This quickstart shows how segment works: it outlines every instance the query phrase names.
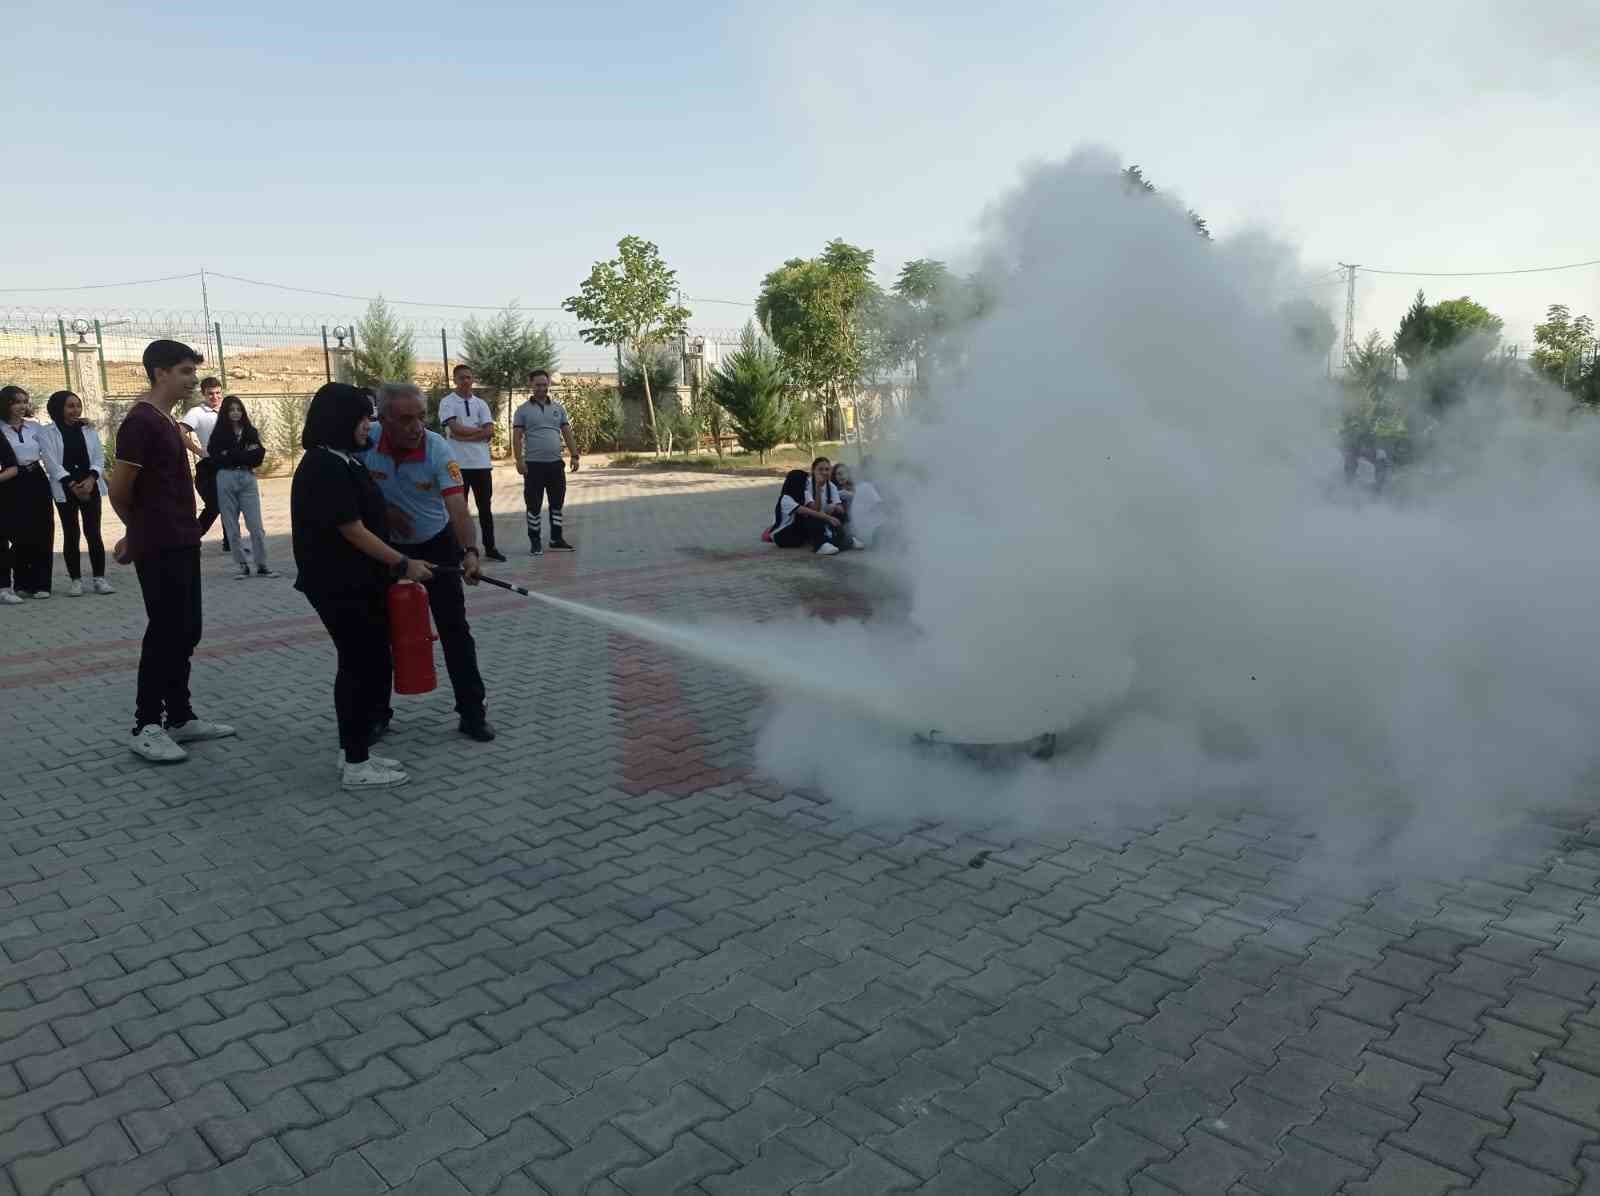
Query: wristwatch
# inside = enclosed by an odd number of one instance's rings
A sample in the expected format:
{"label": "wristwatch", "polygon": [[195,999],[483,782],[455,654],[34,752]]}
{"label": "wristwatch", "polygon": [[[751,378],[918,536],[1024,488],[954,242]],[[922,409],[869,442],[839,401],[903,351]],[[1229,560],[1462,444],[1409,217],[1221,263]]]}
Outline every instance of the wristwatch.
{"label": "wristwatch", "polygon": [[477,546],[469,546],[461,551],[463,556],[469,553],[480,556],[481,559],[481,552]]}
{"label": "wristwatch", "polygon": [[391,576],[397,580],[405,577],[410,562],[408,558],[402,555],[400,559],[390,567]]}

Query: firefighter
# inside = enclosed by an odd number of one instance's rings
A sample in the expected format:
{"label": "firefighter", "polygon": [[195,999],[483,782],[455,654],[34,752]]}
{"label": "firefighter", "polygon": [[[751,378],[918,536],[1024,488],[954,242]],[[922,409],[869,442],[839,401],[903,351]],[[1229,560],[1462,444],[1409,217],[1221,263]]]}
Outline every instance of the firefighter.
{"label": "firefighter", "polygon": [[411,383],[384,383],[377,392],[377,409],[382,431],[374,430],[362,458],[387,507],[388,542],[402,553],[442,567],[427,584],[430,607],[454,693],[460,732],[479,742],[492,741],[496,734],[486,718],[485,691],[466,614],[462,583],[478,585],[480,558],[475,526],[466,506],[464,479],[447,440],[426,428],[427,405],[419,388]]}
{"label": "firefighter", "polygon": [[398,761],[370,754],[370,746],[387,730],[392,663],[385,609],[385,593],[393,581],[427,582],[434,576],[430,566],[389,546],[385,501],[357,452],[368,443],[373,401],[370,390],[330,382],[317,392],[309,408],[302,437],[305,454],[295,472],[291,492],[292,541],[298,575],[295,587],[304,593],[330,633],[338,655],[334,702],[339,735],[341,780],[345,789],[360,790],[400,786],[409,779]]}

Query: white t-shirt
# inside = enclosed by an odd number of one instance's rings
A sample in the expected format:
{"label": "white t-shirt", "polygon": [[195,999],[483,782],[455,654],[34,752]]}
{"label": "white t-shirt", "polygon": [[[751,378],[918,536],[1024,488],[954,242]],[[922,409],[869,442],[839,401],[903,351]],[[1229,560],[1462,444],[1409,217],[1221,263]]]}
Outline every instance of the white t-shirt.
{"label": "white t-shirt", "polygon": [[19,467],[24,468],[40,463],[42,455],[40,440],[41,425],[31,420],[23,420],[20,432],[13,429],[9,423],[3,425],[5,434],[10,443]]}
{"label": "white t-shirt", "polygon": [[[825,513],[832,507],[841,505],[841,497],[838,488],[830,481],[824,485],[824,494],[821,504],[821,508]],[[808,479],[805,491],[806,501],[808,505],[815,500],[813,481]]]}
{"label": "white t-shirt", "polygon": [[187,411],[179,422],[190,429],[203,451],[208,449],[210,439],[218,419],[218,413],[202,403],[193,407]]}
{"label": "white t-shirt", "polygon": [[456,440],[451,434],[452,427],[475,428],[492,425],[493,415],[487,403],[475,394],[465,400],[453,391],[441,400],[438,411],[438,417],[459,467],[463,469],[492,469],[491,441]]}

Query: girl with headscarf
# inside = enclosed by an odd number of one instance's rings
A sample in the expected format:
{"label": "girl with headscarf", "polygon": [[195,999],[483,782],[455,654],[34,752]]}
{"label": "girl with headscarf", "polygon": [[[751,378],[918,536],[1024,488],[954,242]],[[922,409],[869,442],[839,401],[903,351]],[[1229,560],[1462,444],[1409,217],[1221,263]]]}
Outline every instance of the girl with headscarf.
{"label": "girl with headscarf", "polygon": [[63,390],[52,393],[45,406],[51,422],[40,429],[39,440],[48,481],[63,534],[63,555],[69,577],[68,596],[80,596],[85,592],[81,569],[80,541],[87,541],[91,575],[91,591],[96,594],[110,594],[115,591],[106,578],[106,553],[101,531],[103,498],[107,493],[104,450],[97,432],[83,417],[83,402],[74,392]]}
{"label": "girl with headscarf", "polygon": [[807,499],[811,480],[806,471],[797,469],[788,473],[774,511],[774,523],[770,531],[771,542],[781,548],[811,547],[818,555],[833,555],[840,551],[835,539],[842,534],[842,521]]}
{"label": "girl with headscarf", "polygon": [[391,581],[427,581],[433,574],[426,562],[409,559],[384,542],[388,531],[385,500],[357,453],[367,448],[374,408],[372,391],[341,383],[328,383],[318,390],[308,410],[301,443],[306,452],[294,474],[291,490],[292,541],[298,576],[296,582],[328,630],[337,652],[334,700],[341,752],[341,782],[345,789],[360,790],[402,785],[409,779],[397,760],[371,755],[369,748],[386,730],[392,679],[392,659],[387,627],[386,592]]}

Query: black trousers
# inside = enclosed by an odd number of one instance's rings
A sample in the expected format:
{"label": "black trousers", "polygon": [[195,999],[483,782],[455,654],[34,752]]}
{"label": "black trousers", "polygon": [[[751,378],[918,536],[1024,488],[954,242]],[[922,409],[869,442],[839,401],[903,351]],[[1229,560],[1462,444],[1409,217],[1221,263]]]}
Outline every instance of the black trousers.
{"label": "black trousers", "polygon": [[495,537],[492,508],[493,469],[461,469],[462,478],[477,510],[482,546],[486,552],[495,548]]}
{"label": "black trousers", "polygon": [[810,547],[814,551],[825,542],[833,542],[841,551],[851,546],[851,540],[844,526],[836,529],[820,518],[798,517],[787,527],[773,534],[773,542],[780,548]]}
{"label": "black trousers", "polygon": [[385,603],[384,589],[348,595],[307,596],[329,633],[337,653],[334,702],[339,741],[347,762],[360,763],[368,759],[372,731],[389,710],[393,667]]}
{"label": "black trousers", "polygon": [[189,688],[192,655],[202,637],[202,597],[199,547],[153,550],[135,563],[148,620],[138,668],[135,731],[147,725],[181,725],[194,717]]}
{"label": "black trousers", "polygon": [[[464,717],[478,719],[484,716],[486,692],[479,668],[475,645],[465,613],[464,584],[459,570],[436,574],[426,586],[433,620],[445,659],[447,671],[454,691],[456,711]],[[394,544],[395,548],[409,557],[433,564],[460,567],[461,554],[453,532],[448,528],[428,541],[416,544]]]}
{"label": "black trousers", "polygon": [[553,542],[563,539],[563,511],[567,485],[565,461],[559,460],[552,462],[525,462],[524,490],[528,534],[531,546],[538,547],[540,540],[540,516],[547,491],[549,496],[551,537]]}
{"label": "black trousers", "polygon": [[48,592],[51,587],[55,519],[52,512],[53,503],[47,479],[42,469],[33,467],[24,470],[5,486],[9,492],[5,497],[12,507],[9,517],[16,589],[25,593]]}
{"label": "black trousers", "polygon": [[92,576],[97,578],[105,576],[106,554],[101,532],[102,498],[97,488],[88,501],[80,501],[70,496],[56,506],[63,534],[62,550],[69,578],[81,581],[80,536],[87,541]]}
{"label": "black trousers", "polygon": [[[216,470],[207,463],[196,462],[194,474],[196,490],[202,500],[202,507],[198,516],[200,533],[203,538],[220,515],[220,506],[217,489]],[[229,536],[229,529],[225,523],[222,529],[222,546],[225,551],[230,550],[232,541]],[[233,531],[235,537],[238,533],[237,524]]]}

